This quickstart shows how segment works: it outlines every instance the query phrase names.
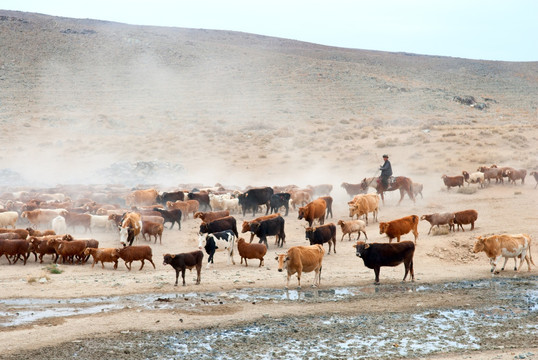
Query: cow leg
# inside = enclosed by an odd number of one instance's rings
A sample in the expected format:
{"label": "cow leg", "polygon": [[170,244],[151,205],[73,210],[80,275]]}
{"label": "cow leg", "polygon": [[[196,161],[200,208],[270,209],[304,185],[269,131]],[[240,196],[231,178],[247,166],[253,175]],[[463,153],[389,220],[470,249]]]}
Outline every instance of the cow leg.
{"label": "cow leg", "polygon": [[196,268],[197,272],[197,276],[196,285],[199,285],[201,280],[201,265],[197,265]]}
{"label": "cow leg", "polygon": [[[474,222],[475,221],[471,222],[471,230],[470,228],[471,232],[474,228]],[[462,228],[463,230],[463,227]]]}
{"label": "cow leg", "polygon": [[153,263],[152,259],[147,259],[153,266],[155,270],[156,268],[154,262]]}
{"label": "cow leg", "polygon": [[379,284],[379,280],[380,268],[381,267],[377,266],[374,268],[375,276],[375,284],[377,285]]}
{"label": "cow leg", "polygon": [[302,288],[301,287],[300,281],[302,273],[302,269],[298,269],[297,272],[298,285],[298,289]]}
{"label": "cow leg", "polygon": [[174,269],[176,270],[176,275],[175,282],[174,286],[177,286],[178,284],[178,280],[180,269],[178,268]]}
{"label": "cow leg", "polygon": [[250,242],[251,244],[253,240],[255,234],[252,232],[251,231]]}
{"label": "cow leg", "polygon": [[[501,271],[504,271],[506,263],[507,263],[508,259],[508,257],[505,257],[504,260],[503,267],[502,265]],[[517,265],[517,261],[515,257],[514,260],[516,265]]]}
{"label": "cow leg", "polygon": [[[364,230],[360,230],[364,233],[366,239],[368,239],[367,236],[366,232]],[[360,237],[360,233],[359,231],[359,235]]]}
{"label": "cow leg", "polygon": [[131,265],[132,261],[130,262],[125,262],[125,266],[127,267],[130,272],[131,270]]}
{"label": "cow leg", "polygon": [[186,268],[185,267],[181,270],[182,272],[182,285],[185,286],[186,286],[185,277]]}

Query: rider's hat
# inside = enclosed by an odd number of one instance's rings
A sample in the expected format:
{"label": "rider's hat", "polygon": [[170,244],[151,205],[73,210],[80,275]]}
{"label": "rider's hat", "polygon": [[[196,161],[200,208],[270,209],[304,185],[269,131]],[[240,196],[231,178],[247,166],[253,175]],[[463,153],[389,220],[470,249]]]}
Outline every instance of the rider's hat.
{"label": "rider's hat", "polygon": [[381,157],[386,158],[390,157],[386,154],[385,154]]}

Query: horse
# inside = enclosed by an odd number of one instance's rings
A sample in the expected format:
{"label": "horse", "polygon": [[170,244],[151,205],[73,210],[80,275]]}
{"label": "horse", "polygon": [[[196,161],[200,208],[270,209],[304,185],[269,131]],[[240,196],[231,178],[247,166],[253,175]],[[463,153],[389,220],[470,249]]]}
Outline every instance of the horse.
{"label": "horse", "polygon": [[412,189],[412,180],[406,177],[399,176],[393,178],[393,181],[389,183],[389,187],[387,189],[383,189],[383,186],[380,177],[364,178],[361,184],[361,189],[365,192],[367,192],[369,186],[374,188],[380,196],[384,205],[384,191],[389,191],[400,190],[400,194],[401,196],[398,205],[400,204],[406,192],[411,199],[415,202],[415,198]]}

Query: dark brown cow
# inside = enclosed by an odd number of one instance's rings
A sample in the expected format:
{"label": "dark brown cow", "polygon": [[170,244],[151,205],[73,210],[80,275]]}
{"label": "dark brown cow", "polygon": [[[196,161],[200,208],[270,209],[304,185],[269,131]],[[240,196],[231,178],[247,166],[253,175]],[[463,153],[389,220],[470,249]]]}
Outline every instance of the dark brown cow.
{"label": "dark brown cow", "polygon": [[460,211],[454,213],[455,217],[454,218],[454,224],[455,224],[458,231],[459,231],[460,226],[463,232],[464,230],[463,225],[466,224],[471,224],[471,230],[475,229],[474,228],[474,224],[477,219],[478,215],[477,211],[473,209],[469,209],[469,210]]}
{"label": "dark brown cow", "polygon": [[128,270],[131,271],[132,263],[134,261],[141,261],[141,266],[139,270],[143,269],[145,262],[143,261],[148,260],[153,266],[155,270],[156,267],[152,260],[152,250],[150,246],[146,245],[141,245],[139,246],[126,246],[118,249],[119,257],[123,259]]}
{"label": "dark brown cow", "polygon": [[178,279],[180,270],[182,274],[183,286],[187,285],[186,284],[185,279],[185,273],[186,269],[191,270],[196,267],[197,275],[196,285],[199,285],[201,280],[201,275],[202,261],[204,256],[202,251],[193,251],[195,252],[186,253],[174,254],[176,255],[167,254],[163,255],[163,265],[169,264],[175,269],[176,273],[176,278],[174,286],[178,286]]}
{"label": "dark brown cow", "polygon": [[328,224],[323,225],[313,228],[309,227],[305,229],[305,234],[306,238],[310,243],[312,245],[319,244],[323,246],[324,243],[328,243],[329,247],[328,256],[331,251],[331,242],[332,244],[334,253],[336,253],[336,226],[332,223]]}
{"label": "dark brown cow", "polygon": [[391,244],[381,243],[366,244],[366,243],[359,240],[355,246],[357,256],[362,258],[365,266],[375,271],[375,284],[379,284],[379,275],[381,266],[397,266],[403,262],[405,267],[404,282],[409,272],[411,276],[411,281],[414,281],[413,256],[414,256],[415,246],[412,241],[404,241],[400,243]]}

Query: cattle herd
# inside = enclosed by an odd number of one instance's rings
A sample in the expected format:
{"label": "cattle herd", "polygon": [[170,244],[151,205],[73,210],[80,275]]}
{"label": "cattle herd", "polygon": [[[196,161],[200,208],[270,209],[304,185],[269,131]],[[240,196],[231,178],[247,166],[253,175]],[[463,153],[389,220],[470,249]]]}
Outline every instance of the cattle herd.
{"label": "cattle herd", "polygon": [[[366,231],[369,222],[377,222],[380,209],[380,193],[368,193],[367,185],[360,184],[341,183],[351,200],[347,203],[350,219],[341,219],[334,223],[324,223],[332,214],[332,185],[326,184],[301,188],[296,186],[251,188],[243,190],[226,189],[221,186],[206,188],[185,185],[175,191],[159,193],[156,189],[130,189],[119,186],[58,186],[52,189],[5,191],[0,198],[0,258],[5,254],[8,264],[26,263],[33,253],[35,261],[44,262],[49,254],[53,263],[84,264],[92,257],[92,269],[99,261],[103,270],[106,263],[113,263],[114,271],[118,266],[118,260],[122,259],[130,272],[133,261],[140,261],[142,270],[146,260],[153,265],[153,248],[162,244],[163,231],[182,231],[181,223],[192,217],[192,221],[199,221],[198,248],[186,253],[164,254],[163,264],[172,266],[176,272],[176,286],[180,271],[185,286],[185,269],[197,269],[196,285],[200,283],[204,249],[207,256],[207,267],[214,263],[216,249],[224,250],[227,255],[227,262],[235,265],[234,253],[237,249],[242,263],[255,258],[262,267],[269,248],[268,237],[275,237],[274,247],[283,248],[286,242],[286,218],[305,225],[305,238],[311,246],[292,246],[284,253],[277,253],[278,271],[287,271],[287,288],[291,274],[296,274],[300,287],[302,273],[315,271],[314,286],[321,283],[322,260],[326,253],[323,244],[328,243],[327,254],[336,253],[337,228],[341,231],[341,242],[347,234],[348,240],[356,234],[355,254],[362,259],[366,267],[375,270],[375,283],[379,283],[380,267],[405,264],[404,282],[408,275],[414,280],[413,258],[419,235],[418,226],[420,219],[430,223],[429,235],[432,230],[445,227],[450,231],[465,231],[463,225],[469,225],[472,231],[479,214],[475,209],[462,209],[461,211],[418,215],[410,214],[388,221],[379,222],[379,233],[387,235],[388,243],[369,243]],[[491,263],[491,272],[496,272],[497,261],[504,257],[503,271],[508,258],[513,258],[518,272],[526,261],[530,272],[533,263],[531,252],[531,237],[526,234],[501,234],[485,237],[477,236],[473,252],[485,252]],[[489,167],[479,167],[477,172],[453,176],[443,175],[442,180],[447,189],[473,184],[482,187],[489,186],[493,180],[498,184],[503,184],[505,178],[514,185],[518,179],[523,185],[527,171],[493,165]],[[77,231],[91,232],[117,232],[117,247],[99,248],[99,240],[91,238],[75,238],[71,235]],[[240,237],[236,216],[245,216],[252,214],[253,219],[239,224],[241,234],[250,233],[250,237]],[[412,183],[413,191],[407,193],[412,199],[423,190],[422,184]],[[399,241],[407,233],[412,233],[415,241]],[[290,211],[296,212],[297,219],[288,216]],[[531,172],[536,180],[538,186],[538,174]],[[141,245],[141,238],[150,244]],[[365,241],[359,241],[362,233]]]}

